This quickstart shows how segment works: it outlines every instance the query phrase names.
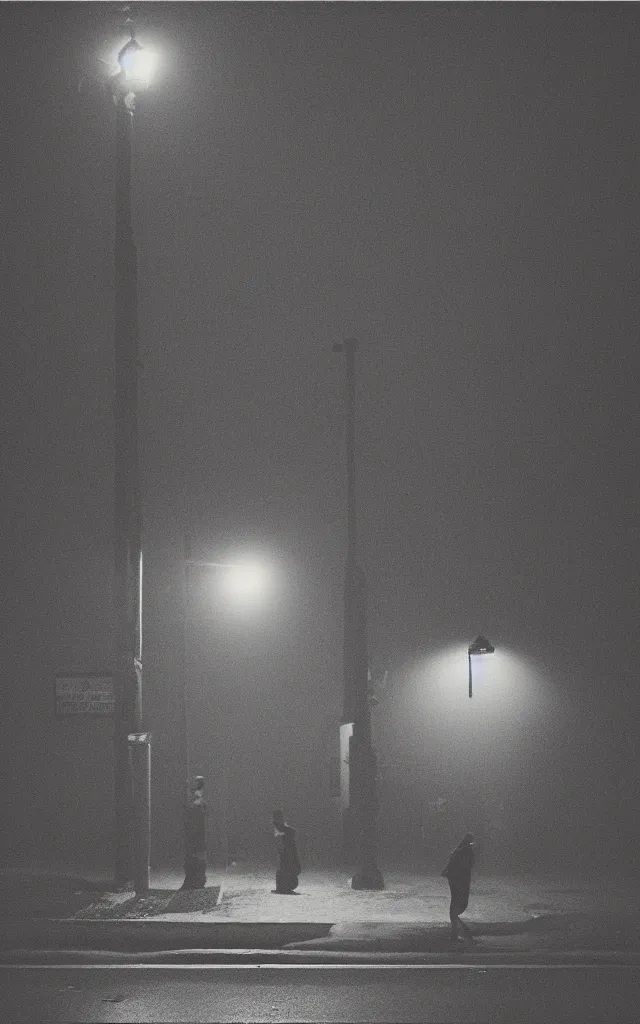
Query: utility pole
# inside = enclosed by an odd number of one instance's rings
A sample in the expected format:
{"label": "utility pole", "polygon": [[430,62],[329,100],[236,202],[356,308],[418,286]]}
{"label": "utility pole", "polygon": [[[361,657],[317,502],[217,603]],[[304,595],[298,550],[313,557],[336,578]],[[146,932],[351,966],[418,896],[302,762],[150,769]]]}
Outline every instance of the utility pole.
{"label": "utility pole", "polygon": [[132,81],[128,70],[139,46],[131,29],[131,38],[118,55],[120,70],[110,81],[115,110],[116,167],[115,172],[115,323],[114,340],[115,384],[114,417],[114,592],[116,635],[115,796],[116,837],[115,860],[115,880],[120,886],[133,880],[137,892],[149,888],[149,785],[150,759],[149,734],[142,732],[142,533],[138,449],[138,336],[137,257],[133,234],[131,193],[132,163],[132,124],[136,90],[140,85]]}
{"label": "utility pole", "polygon": [[384,881],[376,862],[377,772],[376,758],[372,743],[371,720],[368,686],[367,618],[365,577],[357,555],[357,523],[355,455],[355,356],[357,340],[349,339],[333,346],[333,352],[345,352],[346,402],[347,535],[347,544],[344,581],[344,624],[343,647],[344,695],[343,726],[352,723],[352,732],[349,740],[348,797],[349,832],[353,834],[357,865],[351,884],[354,889],[380,890],[384,888]]}

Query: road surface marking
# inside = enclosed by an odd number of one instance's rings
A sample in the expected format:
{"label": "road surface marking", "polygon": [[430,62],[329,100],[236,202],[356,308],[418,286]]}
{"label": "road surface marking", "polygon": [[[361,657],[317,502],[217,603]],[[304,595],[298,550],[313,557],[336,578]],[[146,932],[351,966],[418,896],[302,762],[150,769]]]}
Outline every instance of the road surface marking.
{"label": "road surface marking", "polygon": [[288,964],[284,963],[224,964],[138,963],[104,964],[95,964],[0,964],[0,969],[7,970],[119,970],[123,969],[140,970],[336,970],[394,970],[398,971],[417,970],[564,970],[617,970],[624,969],[639,970],[640,964],[626,963],[510,964],[406,964],[402,965],[386,964]]}

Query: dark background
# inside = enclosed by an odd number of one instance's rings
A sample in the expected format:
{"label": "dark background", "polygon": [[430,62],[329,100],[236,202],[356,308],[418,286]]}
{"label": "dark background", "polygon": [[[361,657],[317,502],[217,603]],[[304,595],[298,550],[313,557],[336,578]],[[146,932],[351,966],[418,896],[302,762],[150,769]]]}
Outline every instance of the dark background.
{"label": "dark background", "polygon": [[[183,681],[182,537],[190,533],[195,557],[218,559],[256,552],[276,566],[278,596],[242,622],[209,602],[197,580],[186,630],[193,763],[211,782],[214,846],[224,802],[237,849],[266,850],[270,809],[278,801],[301,828],[307,856],[336,848],[336,807],[328,786],[341,706],[341,576],[344,556],[343,365],[331,345],[358,336],[358,487],[362,557],[369,583],[370,654],[374,681],[389,673],[375,716],[383,778],[381,828],[386,855],[423,856],[420,831],[438,794],[450,801],[440,845],[466,830],[481,791],[494,812],[494,844],[519,864],[637,864],[638,788],[638,227],[638,7],[632,4],[150,3],[138,7],[138,38],[160,55],[157,78],[136,113],[134,196],[141,322],[141,454],[145,532],[145,725],[154,731],[154,859],[179,857],[180,739],[177,725]],[[4,637],[5,857],[110,860],[112,748],[108,722],[53,719],[53,675],[60,671],[107,670],[111,664],[114,123],[101,63],[127,39],[116,3],[2,5],[3,278],[2,343]],[[497,645],[473,703],[466,698],[466,645],[481,630]]]}

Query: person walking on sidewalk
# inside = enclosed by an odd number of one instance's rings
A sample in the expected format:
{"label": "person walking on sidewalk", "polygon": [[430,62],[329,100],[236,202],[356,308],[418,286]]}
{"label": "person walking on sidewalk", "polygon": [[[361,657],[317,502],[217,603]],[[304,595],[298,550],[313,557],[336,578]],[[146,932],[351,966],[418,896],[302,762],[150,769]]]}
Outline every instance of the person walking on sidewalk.
{"label": "person walking on sidewalk", "polygon": [[278,867],[276,871],[276,893],[293,894],[298,885],[301,866],[296,843],[296,829],[285,822],[282,810],[274,810],[273,817],[274,835],[276,839],[278,848]]}
{"label": "person walking on sidewalk", "polygon": [[463,931],[465,938],[470,941],[474,940],[472,934],[466,923],[460,920],[460,915],[467,909],[470,891],[471,873],[474,863],[473,841],[474,837],[471,833],[467,833],[451,854],[445,868],[442,872],[442,876],[447,878],[449,884],[451,896],[450,906],[451,936],[452,940],[457,940],[459,936],[459,928]]}
{"label": "person walking on sidewalk", "polygon": [[207,806],[204,796],[204,780],[203,776],[197,776],[184,813],[184,866],[185,876],[181,889],[199,889],[206,887],[206,822]]}

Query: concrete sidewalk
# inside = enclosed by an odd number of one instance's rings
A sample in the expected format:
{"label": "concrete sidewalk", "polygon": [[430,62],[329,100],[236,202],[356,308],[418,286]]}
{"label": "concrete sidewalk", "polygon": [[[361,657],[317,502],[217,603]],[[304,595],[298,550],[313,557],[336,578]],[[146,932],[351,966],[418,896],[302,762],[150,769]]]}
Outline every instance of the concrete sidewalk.
{"label": "concrete sidewalk", "polygon": [[[350,874],[345,871],[308,871],[301,875],[297,896],[273,895],[273,875],[264,871],[230,871],[212,880],[221,883],[221,900],[215,914],[216,919],[264,921],[352,922],[362,921],[417,922],[435,925],[448,924],[449,887],[444,877],[390,868],[384,872],[385,887],[383,891],[357,891],[350,888]],[[479,876],[473,877],[468,911],[463,916],[471,924],[523,923],[543,916],[563,914],[640,914],[640,885],[637,880],[618,880],[605,883],[600,879],[553,878],[530,875]]]}
{"label": "concrete sidewalk", "polygon": [[[156,909],[143,908],[132,916],[177,921],[298,922],[337,923],[343,921],[384,921],[447,924],[449,892],[444,878],[402,869],[386,869],[384,891],[357,891],[350,888],[350,874],[347,870],[331,869],[303,871],[296,895],[274,894],[274,873],[270,868],[247,867],[207,872],[207,889],[193,891],[195,908],[184,912],[161,913],[161,898]],[[549,915],[584,913],[598,915],[640,916],[640,880],[504,874],[490,876],[474,875],[466,920],[470,923],[521,923]],[[124,906],[135,895],[131,892],[113,892],[107,877],[87,879],[71,872],[21,872],[0,870],[0,916],[63,919],[102,917],[99,905]],[[184,877],[181,872],[163,869],[152,871],[150,899],[154,893],[176,896]],[[109,912],[110,920],[119,916]]]}
{"label": "concrete sidewalk", "polygon": [[[243,867],[209,872],[207,889],[193,892],[193,908],[186,912],[162,912],[181,885],[183,874],[172,871],[153,871],[148,898],[136,901],[133,893],[109,893],[107,880],[94,879],[94,888],[78,877],[0,873],[0,897],[3,921],[1,938],[4,949],[28,948],[141,949],[288,949],[402,951],[444,948],[448,940],[448,886],[443,878],[400,869],[385,870],[385,890],[378,892],[352,891],[349,872],[337,870],[307,870],[300,876],[299,895],[275,895],[272,869]],[[499,875],[474,877],[468,911],[464,916],[479,942],[488,947],[506,941],[519,947],[574,948],[640,949],[640,888],[638,880]]]}

